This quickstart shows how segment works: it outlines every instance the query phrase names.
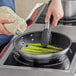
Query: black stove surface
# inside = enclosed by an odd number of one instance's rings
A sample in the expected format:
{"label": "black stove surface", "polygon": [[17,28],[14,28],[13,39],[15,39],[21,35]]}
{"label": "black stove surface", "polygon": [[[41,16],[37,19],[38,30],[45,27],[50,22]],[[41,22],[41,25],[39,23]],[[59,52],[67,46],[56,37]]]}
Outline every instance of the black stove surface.
{"label": "black stove surface", "polygon": [[34,63],[30,62],[29,62],[21,57],[21,56],[16,55],[12,53],[11,53],[4,64],[5,65],[19,66],[24,66],[28,67],[28,66],[32,67],[36,67],[39,68],[37,67],[42,68],[50,68],[57,69],[61,69],[66,70],[64,69],[69,69],[71,63],[73,59],[76,49],[76,43],[73,43],[71,47],[71,50],[70,48],[67,54],[63,56],[63,58],[51,61],[48,63],[42,64],[44,63],[40,64],[35,61]]}

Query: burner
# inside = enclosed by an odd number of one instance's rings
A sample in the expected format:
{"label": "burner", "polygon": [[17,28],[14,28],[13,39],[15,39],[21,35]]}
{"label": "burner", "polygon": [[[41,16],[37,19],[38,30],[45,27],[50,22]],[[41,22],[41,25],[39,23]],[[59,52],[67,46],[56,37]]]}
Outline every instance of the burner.
{"label": "burner", "polygon": [[67,56],[65,55],[61,57],[63,58],[52,60],[51,60],[47,63],[38,63],[37,61],[31,62],[28,61],[21,57],[22,56],[13,55],[14,59],[21,65],[26,66],[36,67],[43,68],[47,68],[60,69],[68,69],[70,65],[70,62]]}

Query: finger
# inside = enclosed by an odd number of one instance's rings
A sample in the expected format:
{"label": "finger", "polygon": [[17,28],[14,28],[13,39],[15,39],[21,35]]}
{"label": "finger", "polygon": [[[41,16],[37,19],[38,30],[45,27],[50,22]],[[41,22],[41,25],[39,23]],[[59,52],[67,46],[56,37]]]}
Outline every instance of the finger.
{"label": "finger", "polygon": [[57,24],[59,20],[59,19],[53,18],[52,26],[54,27],[58,25]]}
{"label": "finger", "polygon": [[3,24],[7,24],[14,23],[14,21],[10,21],[6,19],[5,19],[1,20],[2,25]]}
{"label": "finger", "polygon": [[9,32],[8,32],[6,28],[1,24],[0,25],[0,33],[8,35],[13,35]]}
{"label": "finger", "polygon": [[55,27],[57,24],[60,18],[61,17],[53,16],[52,26]]}
{"label": "finger", "polygon": [[51,12],[52,11],[48,11],[45,18],[45,22],[48,22],[50,20]]}

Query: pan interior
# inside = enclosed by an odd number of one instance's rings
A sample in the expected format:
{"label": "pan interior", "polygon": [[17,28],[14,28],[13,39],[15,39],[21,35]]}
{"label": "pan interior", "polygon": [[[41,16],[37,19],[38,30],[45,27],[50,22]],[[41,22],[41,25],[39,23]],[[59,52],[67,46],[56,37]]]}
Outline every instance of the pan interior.
{"label": "pan interior", "polygon": [[[26,44],[31,43],[41,43],[41,38],[42,32],[38,31],[40,32],[34,32],[26,34],[16,38],[14,42],[14,44],[17,50],[18,49],[19,50],[20,49],[24,46],[26,46]],[[49,44],[63,49],[63,50],[70,46],[70,39],[66,36],[62,34],[54,32],[52,32],[52,37],[49,43]]]}

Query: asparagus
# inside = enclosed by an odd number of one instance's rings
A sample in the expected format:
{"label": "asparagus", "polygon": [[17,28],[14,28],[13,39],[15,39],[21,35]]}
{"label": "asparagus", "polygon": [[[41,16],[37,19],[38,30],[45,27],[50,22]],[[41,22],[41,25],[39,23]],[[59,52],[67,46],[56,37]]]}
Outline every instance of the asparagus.
{"label": "asparagus", "polygon": [[23,47],[19,50],[26,53],[35,54],[48,54],[57,52],[62,50],[62,48],[58,48],[50,45],[47,46],[47,48],[42,48],[41,44],[36,44],[30,43],[32,44],[28,44],[28,47]]}

